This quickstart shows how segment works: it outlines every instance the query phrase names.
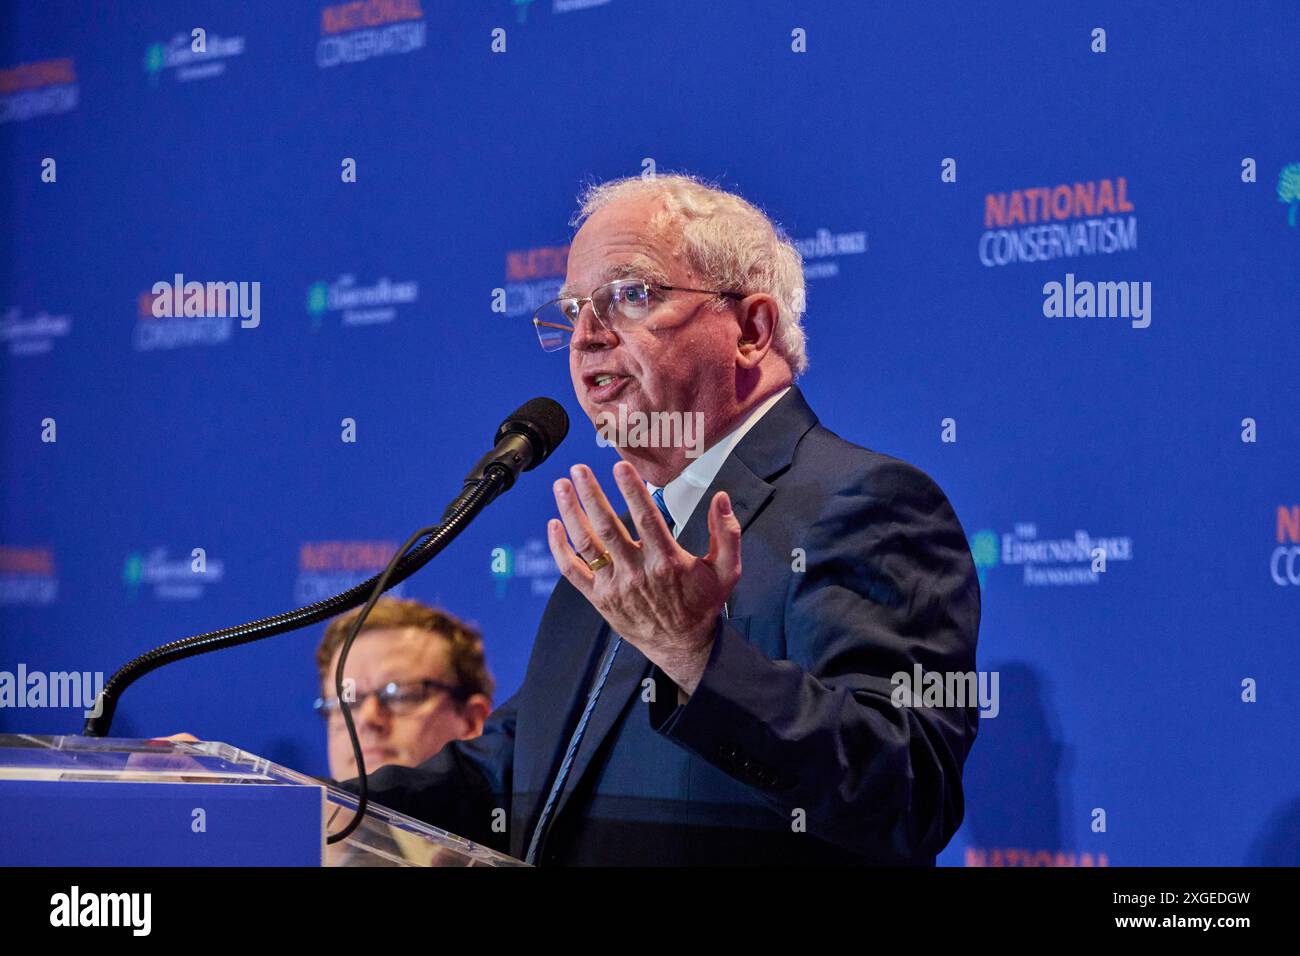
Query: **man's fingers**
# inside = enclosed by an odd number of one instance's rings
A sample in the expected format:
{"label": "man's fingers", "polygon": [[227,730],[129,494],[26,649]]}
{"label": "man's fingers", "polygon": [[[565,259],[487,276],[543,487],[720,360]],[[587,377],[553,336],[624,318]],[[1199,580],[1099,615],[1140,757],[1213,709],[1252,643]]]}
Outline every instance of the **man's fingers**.
{"label": "man's fingers", "polygon": [[708,525],[710,533],[710,548],[705,560],[713,566],[719,576],[730,588],[739,580],[741,573],[741,529],[739,521],[733,513],[731,502],[726,492],[720,491],[714,497],[710,504],[708,515]]}
{"label": "man's fingers", "polygon": [[562,522],[552,518],[547,524],[547,534],[548,542],[553,558],[562,574],[583,594],[587,594],[594,575],[584,560],[576,554],[570,544]]}
{"label": "man's fingers", "polygon": [[564,477],[554,483],[553,490],[559,514],[574,550],[585,560],[592,560],[599,556],[606,548],[590,523],[580,504],[576,490],[571,482]]}
{"label": "man's fingers", "polygon": [[[616,560],[630,561],[636,549],[634,543],[625,526],[611,506],[592,471],[585,465],[580,464],[571,467],[571,475],[586,516],[599,540],[605,544],[601,550],[607,548]],[[599,550],[589,556],[593,559],[599,555]]]}
{"label": "man's fingers", "polygon": [[620,461],[614,465],[614,476],[627,505],[642,543],[655,551],[669,552],[677,545],[655,502],[636,470],[630,463]]}

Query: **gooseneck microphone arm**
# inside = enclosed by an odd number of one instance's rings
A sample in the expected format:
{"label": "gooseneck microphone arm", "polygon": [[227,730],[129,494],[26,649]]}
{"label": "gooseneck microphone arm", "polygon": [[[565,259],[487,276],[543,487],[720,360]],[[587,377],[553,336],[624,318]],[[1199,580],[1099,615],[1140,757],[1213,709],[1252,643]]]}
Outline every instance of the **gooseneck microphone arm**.
{"label": "gooseneck microphone arm", "polygon": [[[497,430],[495,448],[480,460],[466,477],[463,490],[424,539],[391,567],[339,594],[316,603],[275,616],[170,642],[140,655],[118,669],[104,685],[82,730],[87,737],[107,737],[122,693],[139,678],[174,661],[256,641],[324,621],[356,607],[411,576],[445,548],[483,508],[514,483],[519,472],[530,470],[545,460],[567,435],[569,420],[563,408],[551,399],[535,398],[516,410]],[[377,594],[373,589],[382,582],[383,586]]]}
{"label": "gooseneck microphone arm", "polygon": [[[140,655],[119,668],[105,684],[96,702],[95,714],[86,720],[82,735],[90,737],[106,737],[110,731],[116,708],[123,692],[138,679],[163,666],[187,658],[260,640],[321,622],[365,603],[382,574],[377,574],[347,590],[322,601],[271,617],[170,642]],[[419,570],[447,546],[474,517],[503,490],[507,477],[505,468],[491,468],[470,492],[461,496],[459,503],[419,545],[401,558],[386,583],[385,590],[397,585]]]}

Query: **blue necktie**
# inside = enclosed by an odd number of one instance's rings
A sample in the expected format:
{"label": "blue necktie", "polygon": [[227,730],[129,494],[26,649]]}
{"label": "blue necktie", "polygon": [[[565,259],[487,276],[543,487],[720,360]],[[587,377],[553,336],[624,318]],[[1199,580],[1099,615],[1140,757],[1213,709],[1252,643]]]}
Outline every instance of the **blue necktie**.
{"label": "blue necktie", "polygon": [[[565,755],[534,830],[525,858],[526,863],[535,865],[538,852],[555,807],[580,746],[584,733],[622,642],[622,637],[613,632],[613,640],[604,658],[582,714],[566,749]],[[671,533],[676,526],[664,500],[663,488],[653,492],[653,497]]]}
{"label": "blue necktie", "polygon": [[655,490],[652,495],[668,527],[671,534],[675,528],[675,522],[666,504],[664,497],[664,489]]}

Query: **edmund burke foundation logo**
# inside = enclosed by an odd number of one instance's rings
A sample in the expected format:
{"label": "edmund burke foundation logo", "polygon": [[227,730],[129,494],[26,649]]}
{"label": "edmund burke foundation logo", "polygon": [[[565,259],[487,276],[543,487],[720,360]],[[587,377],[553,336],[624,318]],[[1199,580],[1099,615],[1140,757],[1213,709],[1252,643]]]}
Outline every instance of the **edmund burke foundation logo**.
{"label": "edmund burke foundation logo", "polygon": [[223,37],[214,33],[209,35],[204,28],[195,28],[190,34],[177,33],[170,41],[153,43],[147,48],[143,66],[151,84],[155,86],[165,71],[172,71],[177,83],[216,77],[224,73],[229,59],[240,56],[245,52],[246,41],[244,36]]}
{"label": "edmund burke foundation logo", "polygon": [[1095,537],[1085,530],[1076,530],[1073,537],[1052,539],[1038,537],[1037,525],[1023,522],[1016,524],[1014,532],[1000,534],[987,528],[978,532],[971,537],[971,551],[982,588],[986,585],[988,572],[996,566],[1023,566],[1022,583],[1028,586],[1065,586],[1100,583],[1111,561],[1133,561],[1133,540],[1128,536]]}
{"label": "edmund burke foundation logo", "polygon": [[508,584],[511,580],[527,580],[530,595],[536,597],[549,596],[559,580],[560,572],[546,544],[539,539],[531,539],[521,547],[504,545],[493,548],[490,554],[491,573],[495,583],[496,598],[503,599],[507,596]]}
{"label": "edmund burke foundation logo", "polygon": [[398,316],[400,307],[418,302],[419,286],[416,280],[391,280],[385,276],[368,285],[358,284],[356,276],[348,272],[331,283],[317,281],[309,287],[307,297],[307,310],[311,318],[313,331],[319,331],[324,317],[331,313],[338,313],[340,324],[346,326],[383,324],[393,322]]}
{"label": "edmund burke foundation logo", "polygon": [[135,600],[143,593],[149,593],[159,601],[179,601],[196,600],[203,597],[208,587],[224,579],[224,562],[208,558],[204,548],[193,548],[187,557],[172,557],[166,548],[158,547],[145,552],[139,551],[130,553],[124,563],[122,579],[127,591],[128,599]]}

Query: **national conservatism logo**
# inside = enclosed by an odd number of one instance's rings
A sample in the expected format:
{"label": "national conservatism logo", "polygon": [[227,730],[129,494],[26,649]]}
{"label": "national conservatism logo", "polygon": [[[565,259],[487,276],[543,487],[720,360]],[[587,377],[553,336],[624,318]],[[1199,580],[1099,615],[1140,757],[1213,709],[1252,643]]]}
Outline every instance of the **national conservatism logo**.
{"label": "national conservatism logo", "polygon": [[[300,545],[298,571],[294,587],[294,601],[300,604],[315,603],[347,590],[383,571],[401,544],[395,540],[343,540],[306,541]],[[403,584],[399,583],[386,593],[396,597],[403,596]]]}
{"label": "national conservatism logo", "polygon": [[493,311],[506,317],[530,316],[537,308],[558,296],[566,275],[569,244],[506,251],[505,284],[494,291]]}
{"label": "national conservatism logo", "polygon": [[31,62],[0,69],[0,124],[28,120],[39,116],[64,113],[75,109],[79,102],[79,88],[73,58],[58,58]]}
{"label": "national conservatism logo", "polygon": [[1269,570],[1271,578],[1274,584],[1281,587],[1293,587],[1300,586],[1300,504],[1285,505],[1279,504],[1276,511],[1275,545],[1270,555]]}
{"label": "national conservatism logo", "polygon": [[1137,219],[1128,181],[1125,177],[1025,187],[1004,192],[986,194],[984,204],[984,229],[978,244],[979,261],[987,267],[1132,251],[1137,248]]}
{"label": "national conservatism logo", "polygon": [[49,547],[26,547],[0,544],[0,606],[43,606],[53,604],[58,595],[59,585],[53,549]]}
{"label": "national conservatism logo", "polygon": [[412,53],[426,46],[427,28],[420,0],[358,0],[354,2],[329,5],[321,11],[320,34],[316,51],[316,65],[322,69],[357,63],[374,58]]}

